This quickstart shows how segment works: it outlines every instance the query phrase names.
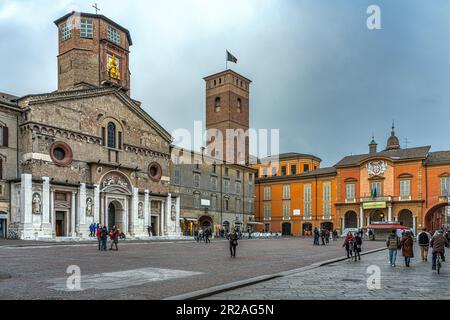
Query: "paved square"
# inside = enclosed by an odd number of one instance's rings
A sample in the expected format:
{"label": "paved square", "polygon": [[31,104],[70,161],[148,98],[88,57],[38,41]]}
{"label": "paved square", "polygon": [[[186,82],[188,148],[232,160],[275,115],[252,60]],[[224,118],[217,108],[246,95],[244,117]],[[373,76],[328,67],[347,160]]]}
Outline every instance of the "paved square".
{"label": "paved square", "polygon": [[[388,250],[363,256],[361,262],[343,261],[314,269],[250,286],[240,289],[218,294],[208,298],[212,300],[225,300],[229,299],[238,300],[242,299],[259,300],[273,299],[278,300],[403,300],[431,300],[450,299],[450,292],[448,285],[450,278],[450,262],[444,263],[440,275],[431,270],[431,262],[422,262],[416,244],[415,257],[412,261],[410,269],[404,266],[404,260],[400,251],[397,260],[397,267],[393,268],[388,263]],[[368,273],[368,268],[372,266],[379,267],[381,272],[381,288],[377,290],[368,290],[367,281],[372,273]]]}
{"label": "paved square", "polygon": [[[0,278],[0,299],[161,299],[264,275],[268,275],[307,266],[314,263],[344,256],[342,241],[333,242],[328,246],[314,247],[311,239],[285,238],[269,240],[240,240],[236,260],[229,257],[229,242],[215,239],[210,245],[195,242],[149,243],[120,242],[118,251],[99,252],[96,243],[89,244],[59,245],[29,243],[32,247],[15,247],[11,245],[28,245],[24,242],[0,242],[0,274],[11,276]],[[69,275],[66,271],[70,265],[80,266],[83,291],[71,292],[56,290],[61,289]],[[365,242],[364,251],[380,247],[383,243],[373,242]],[[132,275],[135,270],[144,270],[148,281]],[[155,280],[156,275],[153,271],[163,269],[159,279]],[[171,273],[177,277],[165,277]]]}

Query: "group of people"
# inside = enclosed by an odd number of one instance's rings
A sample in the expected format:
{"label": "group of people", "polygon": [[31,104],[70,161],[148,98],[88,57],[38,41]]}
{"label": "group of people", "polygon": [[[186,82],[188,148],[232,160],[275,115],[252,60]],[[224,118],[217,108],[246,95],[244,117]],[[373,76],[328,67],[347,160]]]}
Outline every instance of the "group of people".
{"label": "group of people", "polygon": [[113,250],[113,247],[115,247],[115,250],[118,251],[118,245],[119,239],[126,239],[125,235],[120,229],[115,226],[113,226],[113,228],[109,230],[106,226],[103,226],[99,225],[99,228],[96,229],[96,235],[98,242],[98,250],[101,251],[107,251],[107,247],[108,237],[110,240],[110,249],[108,250]]}
{"label": "group of people", "polygon": [[363,233],[364,232],[360,231],[353,234],[350,231],[347,235],[344,241],[343,247],[344,247],[347,253],[347,258],[355,261],[361,261],[361,255],[363,239]]}
{"label": "group of people", "polygon": [[195,240],[196,240],[198,244],[200,242],[211,243],[210,237],[211,239],[212,234],[211,230],[208,228],[204,229],[206,230],[200,229],[201,230],[196,230],[194,233]]}
{"label": "group of people", "polygon": [[98,223],[92,223],[89,227],[90,233],[89,237],[95,237],[97,233],[97,232],[101,227],[102,226]]}
{"label": "group of people", "polygon": [[315,228],[314,231],[314,245],[320,246],[320,239],[323,246],[328,245],[330,242],[331,235],[333,237],[334,241],[337,241],[338,237],[338,233],[336,229],[332,232],[326,229],[321,229]]}
{"label": "group of people", "polygon": [[[444,262],[445,260],[445,247],[449,247],[449,235],[442,230],[437,230],[433,236],[424,228],[417,236],[417,241],[420,248],[422,261],[427,263],[429,254],[429,248],[432,248],[432,270],[436,270],[436,265],[437,257],[439,254]],[[414,256],[414,241],[412,233],[409,231],[403,232],[401,239],[397,234],[397,230],[392,230],[392,232],[387,239],[386,244],[389,250],[389,260],[392,267],[396,266],[397,251],[402,249],[402,254],[405,260],[405,266],[410,268],[411,260]]]}

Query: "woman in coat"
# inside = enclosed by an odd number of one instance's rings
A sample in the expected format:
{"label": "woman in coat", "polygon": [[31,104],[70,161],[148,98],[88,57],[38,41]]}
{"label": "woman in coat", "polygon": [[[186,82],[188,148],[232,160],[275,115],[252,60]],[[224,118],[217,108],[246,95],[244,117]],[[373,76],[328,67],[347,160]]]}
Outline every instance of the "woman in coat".
{"label": "woman in coat", "polygon": [[236,229],[233,229],[229,236],[230,248],[231,258],[236,257],[236,248],[238,245],[238,239],[239,237],[236,231]]}
{"label": "woman in coat", "polygon": [[352,253],[353,248],[353,244],[354,240],[353,236],[351,232],[348,232],[348,233],[346,237],[344,242],[343,247],[345,247],[347,254],[347,258],[352,258],[353,260],[353,251]]}
{"label": "woman in coat", "polygon": [[414,247],[413,249],[414,242],[410,232],[408,231],[402,236],[401,245],[402,253],[405,258],[405,263],[406,267],[410,267],[410,262],[412,257],[413,259],[414,255]]}

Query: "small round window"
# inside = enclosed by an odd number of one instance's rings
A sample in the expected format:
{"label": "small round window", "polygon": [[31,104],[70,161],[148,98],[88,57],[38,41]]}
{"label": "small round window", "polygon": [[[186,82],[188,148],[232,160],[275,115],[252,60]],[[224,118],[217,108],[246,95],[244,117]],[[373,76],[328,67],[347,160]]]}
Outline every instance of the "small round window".
{"label": "small round window", "polygon": [[72,163],[73,158],[73,154],[71,149],[69,145],[63,142],[55,142],[51,145],[50,152],[50,156],[52,160],[56,165],[61,166],[66,166]]}
{"label": "small round window", "polygon": [[159,182],[161,180],[162,174],[162,169],[160,165],[158,163],[154,162],[150,164],[148,168],[148,175],[151,180],[155,182]]}

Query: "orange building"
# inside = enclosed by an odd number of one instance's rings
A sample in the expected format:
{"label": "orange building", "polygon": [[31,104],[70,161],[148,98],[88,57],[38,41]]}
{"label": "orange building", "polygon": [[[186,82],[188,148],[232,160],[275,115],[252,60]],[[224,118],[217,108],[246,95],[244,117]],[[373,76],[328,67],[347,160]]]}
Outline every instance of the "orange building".
{"label": "orange building", "polygon": [[[369,153],[345,157],[333,167],[320,169],[320,161],[317,157],[298,154],[279,155],[280,160],[270,164],[261,161],[256,166],[259,171],[259,178],[256,185],[256,217],[259,222],[264,223],[266,230],[295,236],[304,235],[306,231],[316,227],[330,229],[360,228],[376,222],[398,222],[411,228],[414,232],[425,227],[432,231],[447,225],[449,214],[450,166],[450,151],[430,152],[431,146],[401,149],[393,127],[385,149],[379,152],[374,139],[369,145]],[[313,171],[309,172],[288,170],[291,161],[299,164],[311,161]],[[273,170],[274,175],[268,173],[268,168],[276,167],[280,166],[279,170]]]}

